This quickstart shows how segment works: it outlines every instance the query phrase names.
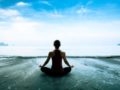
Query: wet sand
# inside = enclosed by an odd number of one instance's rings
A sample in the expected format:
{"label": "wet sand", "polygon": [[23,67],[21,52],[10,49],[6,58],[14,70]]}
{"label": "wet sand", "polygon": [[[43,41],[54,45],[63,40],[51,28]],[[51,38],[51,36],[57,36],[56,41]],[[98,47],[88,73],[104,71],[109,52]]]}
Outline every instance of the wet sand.
{"label": "wet sand", "polygon": [[[41,72],[39,67],[38,66],[38,65],[43,63],[45,59],[46,58],[42,58],[34,57],[35,58],[29,57],[0,57],[0,90],[120,90],[120,57],[100,58],[92,58],[94,57],[88,58],[68,58],[68,61],[75,66],[69,74],[65,76],[61,77],[52,77],[48,76]],[[48,67],[50,67],[51,63],[50,64],[49,62]]]}

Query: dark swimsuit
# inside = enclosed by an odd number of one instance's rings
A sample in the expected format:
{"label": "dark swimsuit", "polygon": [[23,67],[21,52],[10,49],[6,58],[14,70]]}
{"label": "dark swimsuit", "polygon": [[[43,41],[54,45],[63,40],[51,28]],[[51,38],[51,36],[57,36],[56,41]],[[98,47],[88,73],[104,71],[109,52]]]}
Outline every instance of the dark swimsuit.
{"label": "dark swimsuit", "polygon": [[67,67],[63,68],[62,65],[62,58],[60,50],[55,50],[55,52],[54,50],[55,54],[52,58],[52,65],[51,69],[46,67],[42,67],[41,70],[43,72],[49,75],[56,76],[60,76],[68,74],[71,70],[71,67]]}

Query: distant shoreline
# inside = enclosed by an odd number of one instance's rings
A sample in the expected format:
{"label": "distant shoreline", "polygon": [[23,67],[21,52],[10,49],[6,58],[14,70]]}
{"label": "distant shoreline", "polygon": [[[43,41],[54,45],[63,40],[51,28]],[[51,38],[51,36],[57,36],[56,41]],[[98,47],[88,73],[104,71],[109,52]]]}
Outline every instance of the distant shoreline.
{"label": "distant shoreline", "polygon": [[0,41],[0,46],[9,46],[7,43],[1,42]]}
{"label": "distant shoreline", "polygon": [[[67,56],[67,58],[120,58],[120,55],[112,55],[110,56]],[[8,56],[0,55],[0,58],[21,58],[25,59],[34,58],[47,58],[47,56]]]}

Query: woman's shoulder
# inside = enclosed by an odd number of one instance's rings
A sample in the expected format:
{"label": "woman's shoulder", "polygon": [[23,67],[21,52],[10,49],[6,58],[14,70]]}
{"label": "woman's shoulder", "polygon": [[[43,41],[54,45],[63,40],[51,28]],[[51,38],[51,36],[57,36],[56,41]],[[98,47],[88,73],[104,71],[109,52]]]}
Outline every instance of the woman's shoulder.
{"label": "woman's shoulder", "polygon": [[60,50],[62,56],[65,56],[65,52]]}
{"label": "woman's shoulder", "polygon": [[54,52],[55,51],[50,51],[49,54],[53,54]]}
{"label": "woman's shoulder", "polygon": [[[54,54],[55,52],[55,50],[51,51],[50,50],[49,54]],[[61,54],[65,54],[65,52],[61,50],[59,50]]]}
{"label": "woman's shoulder", "polygon": [[50,51],[49,54],[50,56],[54,56],[55,52],[54,54],[54,50],[52,51]]}
{"label": "woman's shoulder", "polygon": [[63,51],[59,51],[64,54],[66,53]]}

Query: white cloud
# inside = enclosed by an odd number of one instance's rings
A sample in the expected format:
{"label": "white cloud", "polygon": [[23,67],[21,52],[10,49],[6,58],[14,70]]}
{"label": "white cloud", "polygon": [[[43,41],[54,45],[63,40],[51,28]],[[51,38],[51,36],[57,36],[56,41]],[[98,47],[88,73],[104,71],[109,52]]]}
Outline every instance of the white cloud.
{"label": "white cloud", "polygon": [[9,22],[9,23],[13,21],[18,21],[19,19],[19,21],[24,19],[25,20],[28,18],[24,18],[19,11],[15,9],[10,9],[12,8],[8,9],[10,8],[6,9],[1,9],[0,7],[0,19],[1,21],[0,22]]}
{"label": "white cloud", "polygon": [[65,10],[64,12],[69,14],[76,15],[84,15],[84,14],[88,15],[92,13],[95,14],[97,12],[92,9],[88,7],[89,3],[88,1],[88,5],[80,5],[78,4]]}
{"label": "white cloud", "polygon": [[39,35],[36,29],[40,29],[41,31],[42,27],[42,24],[35,22],[33,22],[25,20],[19,20],[21,19],[14,21],[10,23],[10,22],[3,23],[7,25],[6,27],[5,25],[3,26],[0,25],[1,28],[0,33],[1,33],[0,40],[10,42],[8,43],[13,43],[17,45],[25,45],[27,44],[28,45],[30,44],[35,45],[31,43],[36,43],[36,41],[40,40],[37,38],[43,36],[41,32]]}
{"label": "white cloud", "polygon": [[52,6],[53,7],[51,3],[47,1],[40,1],[40,3],[50,6]]}
{"label": "white cloud", "polygon": [[29,6],[31,4],[23,2],[22,1],[17,3],[16,2],[16,6],[22,7],[25,6]]}
{"label": "white cloud", "polygon": [[89,9],[82,6],[80,8],[76,9],[76,13],[79,14],[87,14],[92,12],[93,11]]}
{"label": "white cloud", "polygon": [[[60,39],[63,43],[67,45],[68,43],[70,44],[74,43],[73,44],[80,46],[79,45],[89,44],[87,45],[102,44],[108,44],[112,43],[112,44],[118,41],[120,37],[120,31],[118,30],[120,25],[120,21],[116,22],[91,22],[78,22],[74,23],[74,22],[71,23],[67,22],[63,24],[59,23],[51,23],[45,22],[47,23],[40,21],[39,22],[23,19],[18,19],[11,23],[10,22],[4,23],[6,25],[0,24],[1,29],[0,30],[0,41],[3,41],[16,44],[17,45],[31,45],[44,46],[48,43],[52,43],[55,39]],[[115,29],[117,30],[114,30]]]}
{"label": "white cloud", "polygon": [[[58,39],[62,40],[62,42],[66,43],[66,46],[69,42],[71,46],[72,42],[73,44],[80,45],[88,43],[94,45],[92,44],[108,43],[108,44],[119,41],[120,35],[120,30],[119,32],[120,25],[120,21],[113,21],[115,22],[110,21],[106,22],[94,21],[83,21],[85,22],[79,21],[79,22],[74,20],[70,22],[65,20],[64,24],[58,21],[57,23],[44,22],[42,21],[29,20],[21,16],[19,12],[17,10],[13,9],[0,9],[0,13],[1,13],[0,17],[6,17],[10,19],[11,20],[4,21],[0,21],[0,41],[4,41],[6,42],[13,43],[16,45],[38,45],[45,45],[49,42],[51,42],[56,39]],[[59,12],[55,11],[54,13],[50,13],[50,14],[46,12],[45,14],[51,17],[63,17],[58,15],[60,15]]]}
{"label": "white cloud", "polygon": [[61,18],[65,16],[63,15],[58,12],[50,12],[52,13],[47,13],[46,15],[53,18]]}
{"label": "white cloud", "polygon": [[55,19],[59,18],[63,18],[64,16],[62,13],[56,10],[49,12],[48,12],[44,10],[41,12],[36,14],[39,16],[39,15],[49,18],[55,18]]}
{"label": "white cloud", "polygon": [[14,9],[0,9],[0,17],[15,17],[19,15],[21,14],[16,10]]}

